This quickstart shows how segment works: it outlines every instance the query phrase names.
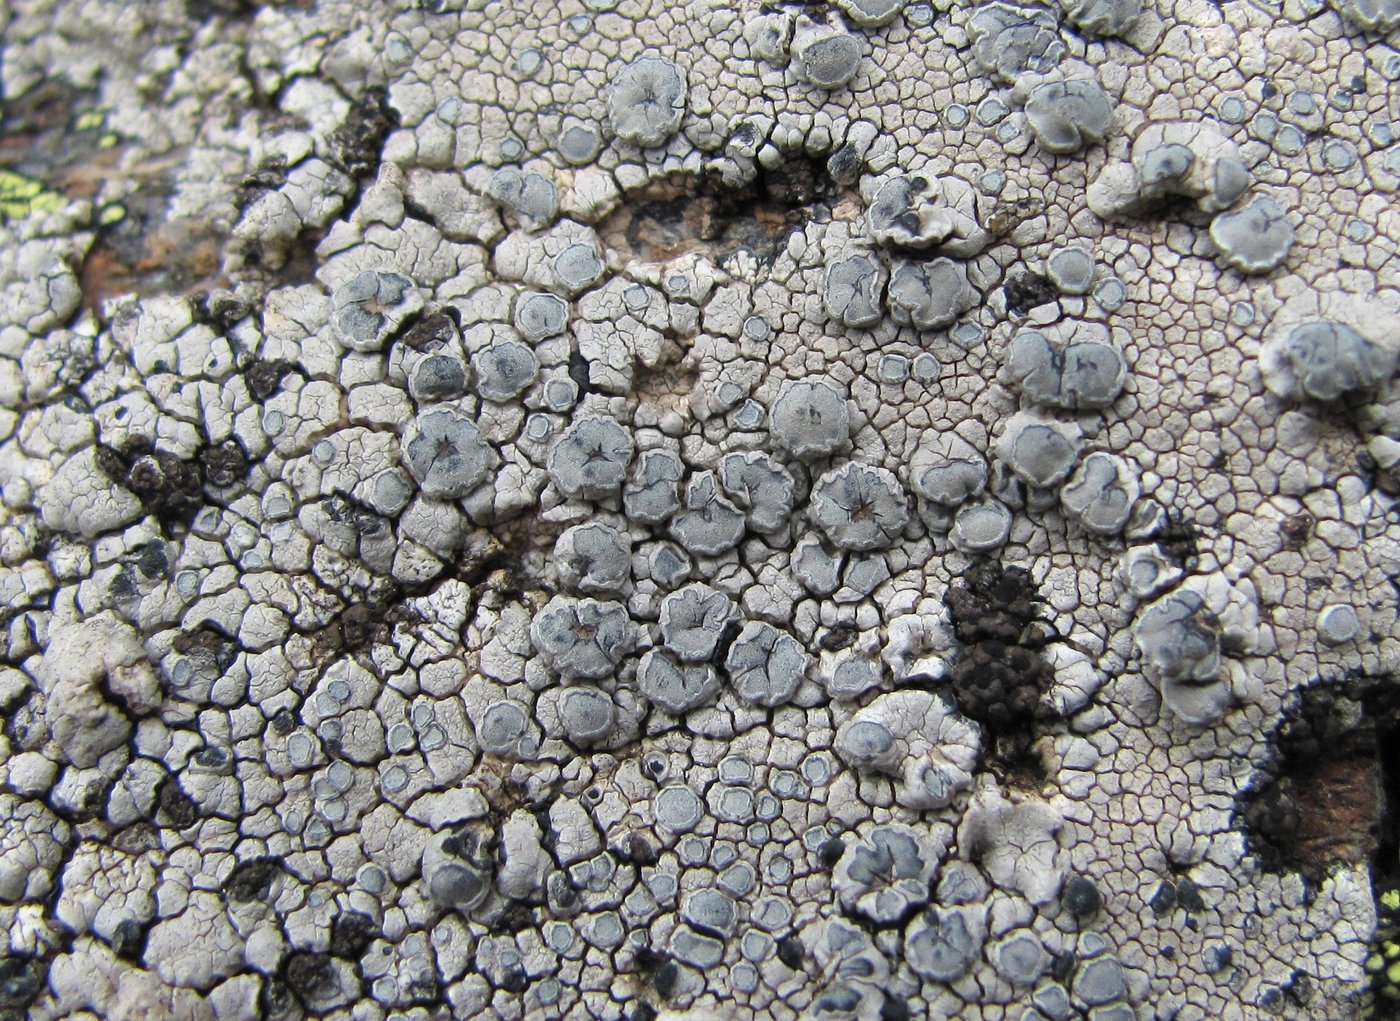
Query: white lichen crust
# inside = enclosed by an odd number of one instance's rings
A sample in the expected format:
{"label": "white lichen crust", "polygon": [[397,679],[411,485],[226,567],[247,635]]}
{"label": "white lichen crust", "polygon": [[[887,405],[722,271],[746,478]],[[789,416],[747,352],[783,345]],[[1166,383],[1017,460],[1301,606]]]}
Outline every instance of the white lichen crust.
{"label": "white lichen crust", "polygon": [[[1241,3],[660,0],[317,0],[13,0],[0,15],[0,1017],[540,1021],[944,1018],[1121,1021],[1359,1017],[1378,908],[1365,852],[1298,861],[1253,820],[1306,839],[1382,787],[1380,762],[1337,752],[1372,724],[1367,696],[1400,680],[1400,281],[1395,0]],[[1312,739],[1306,789],[1282,772],[1302,739]],[[1304,708],[1326,697],[1336,710],[1311,737]]]}

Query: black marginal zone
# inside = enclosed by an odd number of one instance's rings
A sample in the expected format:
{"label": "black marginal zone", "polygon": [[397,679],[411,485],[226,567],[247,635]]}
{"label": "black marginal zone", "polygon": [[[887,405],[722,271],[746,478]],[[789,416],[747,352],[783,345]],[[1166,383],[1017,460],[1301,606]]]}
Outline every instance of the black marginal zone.
{"label": "black marginal zone", "polygon": [[1332,681],[1321,680],[1304,689],[1271,736],[1271,754],[1236,805],[1236,817],[1243,820],[1248,846],[1266,872],[1299,874],[1314,888],[1334,866],[1370,861],[1374,886],[1378,893],[1400,888],[1400,716],[1400,686],[1394,678],[1353,677]]}
{"label": "black marginal zone", "polygon": [[951,690],[962,713],[985,727],[990,737],[988,758],[1003,780],[1035,786],[1043,780],[1043,767],[1030,751],[1044,688],[1052,676],[1041,659],[1040,648],[1055,637],[1039,614],[1043,602],[1027,570],[984,561],[973,567],[960,582],[949,589],[946,599],[956,636],[965,648],[949,674]]}

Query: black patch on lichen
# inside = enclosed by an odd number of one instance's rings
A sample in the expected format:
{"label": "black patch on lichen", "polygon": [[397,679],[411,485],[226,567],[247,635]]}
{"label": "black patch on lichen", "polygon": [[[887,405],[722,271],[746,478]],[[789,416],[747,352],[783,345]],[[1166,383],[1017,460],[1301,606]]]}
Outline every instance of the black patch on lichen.
{"label": "black patch on lichen", "polygon": [[1301,874],[1311,886],[1319,883],[1334,866],[1370,861],[1377,889],[1400,881],[1400,701],[1400,688],[1393,679],[1361,677],[1319,682],[1304,688],[1270,737],[1270,754],[1236,805],[1236,817],[1243,822],[1248,847],[1266,872]]}
{"label": "black patch on lichen", "polygon": [[1158,546],[1164,555],[1176,563],[1189,573],[1195,569],[1198,563],[1198,534],[1194,523],[1179,514],[1168,512],[1166,524],[1155,537]]}
{"label": "black patch on lichen", "polygon": [[167,777],[162,783],[158,791],[157,800],[158,811],[174,828],[183,830],[193,825],[201,816],[199,806],[182,788],[177,778],[173,775]]}
{"label": "black patch on lichen", "polygon": [[1196,882],[1188,876],[1183,876],[1176,882],[1176,899],[1179,906],[1189,914],[1198,914],[1203,912],[1208,908]]}
{"label": "black patch on lichen", "polygon": [[301,1011],[296,998],[285,981],[275,975],[264,980],[259,991],[258,1002],[260,1018],[266,1021],[281,1021],[301,1016]]}
{"label": "black patch on lichen", "polygon": [[645,834],[634,831],[627,834],[614,845],[609,848],[620,863],[641,866],[653,866],[659,861],[659,850]]}
{"label": "black patch on lichen", "polygon": [[298,951],[289,955],[282,970],[284,983],[304,1006],[314,1009],[318,1002],[326,1000],[341,992],[337,971],[330,956],[326,954]]}
{"label": "black patch on lichen", "polygon": [[127,918],[119,922],[114,931],[111,945],[115,954],[122,959],[133,962],[140,962],[143,956],[146,942],[147,930],[140,922],[133,918]]}
{"label": "black patch on lichen", "polygon": [[364,602],[353,603],[342,611],[327,625],[311,635],[313,650],[319,660],[327,660],[343,652],[355,653],[367,651],[375,641],[386,637],[390,626],[386,616],[389,605],[398,600],[396,592],[389,598],[372,598]]}
{"label": "black patch on lichen", "polygon": [[[1296,968],[1282,985],[1266,989],[1259,999],[1259,1006],[1271,1014],[1292,1017],[1312,998],[1313,985],[1311,976]],[[1400,1006],[1393,1002],[1377,1002],[1361,1010],[1354,1016],[1372,1021],[1395,1021],[1400,1015]]]}
{"label": "black patch on lichen", "polygon": [[148,579],[164,578],[169,570],[169,558],[164,543],[158,540],[152,540],[139,547],[136,553],[135,564],[143,576]]}
{"label": "black patch on lichen", "polygon": [[238,651],[237,643],[212,621],[206,621],[191,629],[180,633],[173,642],[174,650],[189,659],[197,676],[208,678],[221,676],[233,661]]}
{"label": "black patch on lichen", "polygon": [[676,991],[680,976],[678,965],[667,956],[648,947],[643,947],[638,950],[633,959],[637,972],[649,982],[657,995],[662,1001],[669,1001]]}
{"label": "black patch on lichen", "polygon": [[192,461],[186,461],[167,451],[157,449],[148,438],[134,436],[119,447],[98,444],[96,451],[96,463],[109,479],[132,492],[149,512],[167,523],[189,524],[204,504],[204,487],[206,483],[216,488],[227,488],[241,482],[247,473],[248,461],[240,446],[232,439],[215,445],[200,447]]}
{"label": "black patch on lichen", "polygon": [[845,850],[845,843],[837,837],[831,837],[822,843],[817,850],[818,860],[825,869],[829,870],[835,867]]}
{"label": "black patch on lichen", "polygon": [[1400,496],[1400,462],[1387,468],[1382,468],[1373,455],[1363,447],[1357,451],[1356,458],[1357,469],[1371,488],[1378,489],[1383,493],[1391,497]]}
{"label": "black patch on lichen", "polygon": [[839,651],[848,648],[854,644],[860,635],[857,628],[849,624],[836,624],[818,637],[818,647],[825,651]]}
{"label": "black patch on lichen", "polygon": [[200,471],[205,482],[217,488],[228,488],[238,484],[245,478],[248,468],[248,460],[240,445],[235,440],[228,440],[216,445],[203,448],[198,455]]}
{"label": "black patch on lichen", "polygon": [[28,1009],[45,987],[47,966],[40,958],[7,955],[0,958],[0,1021],[19,1021],[28,1016]]}
{"label": "black patch on lichen", "polygon": [[281,187],[286,182],[287,164],[286,157],[278,152],[268,156],[255,168],[243,177],[239,184],[237,200],[240,209],[244,209],[263,194]]}
{"label": "black patch on lichen", "polygon": [[276,858],[260,857],[238,863],[224,884],[224,891],[230,902],[243,903],[266,900],[276,879],[283,871],[281,863]]}
{"label": "black patch on lichen", "polygon": [[193,20],[205,21],[214,18],[247,18],[256,13],[260,8],[271,6],[306,8],[310,6],[310,0],[185,0],[185,12],[187,17]]}
{"label": "black patch on lichen", "polygon": [[226,292],[199,291],[191,296],[191,300],[195,321],[209,325],[222,335],[227,333],[232,327],[254,313],[251,306]]}
{"label": "black patch on lichen", "polygon": [[348,911],[336,916],[332,923],[329,951],[333,956],[352,961],[358,961],[379,933],[379,928],[372,918],[360,912]]}
{"label": "black patch on lichen", "polygon": [[658,995],[664,1000],[670,1000],[675,994],[679,980],[679,966],[674,962],[668,960],[657,967],[652,973],[651,977],[652,983]]}
{"label": "black patch on lichen", "polygon": [[912,1015],[908,1002],[887,990],[883,994],[883,1000],[879,1014],[880,1021],[910,1021]]}
{"label": "black patch on lichen", "polygon": [[1050,676],[1038,651],[1049,637],[1047,625],[1039,618],[1042,601],[1027,570],[984,561],[973,567],[960,582],[949,588],[946,598],[956,637],[965,649],[948,676],[952,690],[963,714],[991,729],[999,738],[1029,727],[1038,714],[1042,689]]}
{"label": "black patch on lichen", "polygon": [[459,331],[460,313],[452,306],[445,306],[439,309],[418,315],[405,325],[396,341],[413,350],[420,351],[434,350],[453,341]]}
{"label": "black patch on lichen", "polygon": [[368,175],[378,167],[383,142],[389,131],[398,125],[398,116],[389,102],[387,91],[383,86],[374,86],[367,89],[354,103],[344,123],[331,134],[329,141],[331,156],[352,179]]}
{"label": "black patch on lichen", "polygon": [[568,375],[578,388],[580,397],[594,390],[591,381],[591,372],[589,363],[586,357],[576,350],[570,353],[568,365]]}
{"label": "black patch on lichen", "polygon": [[802,971],[805,958],[805,951],[799,938],[794,935],[790,935],[778,941],[776,945],[777,955],[780,961],[792,971]]}
{"label": "black patch on lichen", "polygon": [[[351,105],[345,120],[327,139],[325,156],[332,165],[347,176],[350,186],[344,198],[343,209],[354,209],[364,186],[380,166],[384,141],[399,120],[388,99],[387,90],[381,86],[372,86],[356,97],[350,99]],[[304,227],[294,239],[265,247],[255,241],[237,242],[231,247],[242,269],[263,271],[270,281],[283,286],[312,281],[321,263],[315,252],[325,233],[320,228]],[[264,162],[242,180],[237,202],[240,215],[267,192],[283,186],[290,168],[280,159],[274,157]]]}
{"label": "black patch on lichen", "polygon": [[244,370],[244,378],[250,394],[258,403],[263,403],[280,390],[282,380],[290,373],[296,370],[296,366],[288,361],[253,359]]}
{"label": "black patch on lichen", "polygon": [[1165,914],[1173,909],[1177,902],[1177,888],[1174,882],[1168,879],[1160,882],[1157,888],[1148,900],[1148,907],[1158,916]]}
{"label": "black patch on lichen", "polygon": [[1066,882],[1061,894],[1061,903],[1078,921],[1083,922],[1090,920],[1098,913],[1103,904],[1103,898],[1096,885],[1085,876],[1075,875]]}
{"label": "black patch on lichen", "polygon": [[1022,271],[1007,279],[1003,289],[1008,314],[1015,316],[1023,315],[1032,309],[1057,299],[1059,292],[1045,275],[1026,271]]}

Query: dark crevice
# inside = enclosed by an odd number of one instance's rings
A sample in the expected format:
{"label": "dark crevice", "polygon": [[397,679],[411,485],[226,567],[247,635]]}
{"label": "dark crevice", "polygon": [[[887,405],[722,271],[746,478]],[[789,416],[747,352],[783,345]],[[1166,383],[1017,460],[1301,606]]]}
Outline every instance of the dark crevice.
{"label": "dark crevice", "polygon": [[263,8],[270,7],[287,7],[305,10],[312,6],[314,0],[185,0],[185,15],[192,20],[205,21],[216,18],[237,19],[250,18]]}
{"label": "dark crevice", "polygon": [[[398,115],[389,102],[387,90],[381,86],[370,86],[360,95],[351,99],[351,107],[343,124],[326,139],[328,161],[349,178],[350,188],[344,199],[343,210],[354,211],[365,186],[372,181],[380,163],[383,144],[390,130],[398,125]],[[313,281],[319,265],[317,249],[325,234],[323,228],[304,228],[288,245],[263,249],[256,242],[237,244],[232,251],[240,268],[264,273],[280,287]],[[289,167],[273,157],[256,168],[241,181],[238,205],[241,214],[264,193],[282,187]]]}
{"label": "dark crevice", "polygon": [[1400,888],[1400,705],[1400,686],[1392,679],[1353,677],[1336,680],[1321,680],[1302,690],[1271,736],[1271,754],[1237,804],[1235,813],[1243,822],[1249,848],[1266,872],[1299,874],[1314,888],[1334,866],[1370,862],[1376,891]]}
{"label": "dark crevice", "polygon": [[[610,247],[645,262],[670,260],[691,252],[702,252],[719,261],[743,249],[768,266],[785,247],[788,236],[808,223],[828,221],[844,193],[827,171],[825,160],[794,155],[772,170],[760,170],[754,181],[738,188],[729,186],[716,175],[661,182],[633,195],[621,210],[599,225],[599,234]],[[746,127],[741,125],[734,134],[739,137]]]}
{"label": "dark crevice", "polygon": [[653,950],[649,947],[642,947],[636,953],[632,961],[633,970],[654,991],[655,995],[663,1004],[669,1001],[676,992],[680,976],[678,965],[666,954]]}

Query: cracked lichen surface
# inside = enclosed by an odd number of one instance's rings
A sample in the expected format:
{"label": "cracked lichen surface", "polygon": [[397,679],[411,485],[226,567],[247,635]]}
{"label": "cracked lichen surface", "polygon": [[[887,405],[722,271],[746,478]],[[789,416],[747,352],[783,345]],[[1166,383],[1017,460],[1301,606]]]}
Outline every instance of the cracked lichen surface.
{"label": "cracked lichen surface", "polygon": [[1399,61],[1393,4],[1299,2],[899,2],[336,0],[17,0],[0,16],[0,1018],[652,1018],[1345,1019],[1393,992],[1395,829],[1388,820],[1400,567]]}

